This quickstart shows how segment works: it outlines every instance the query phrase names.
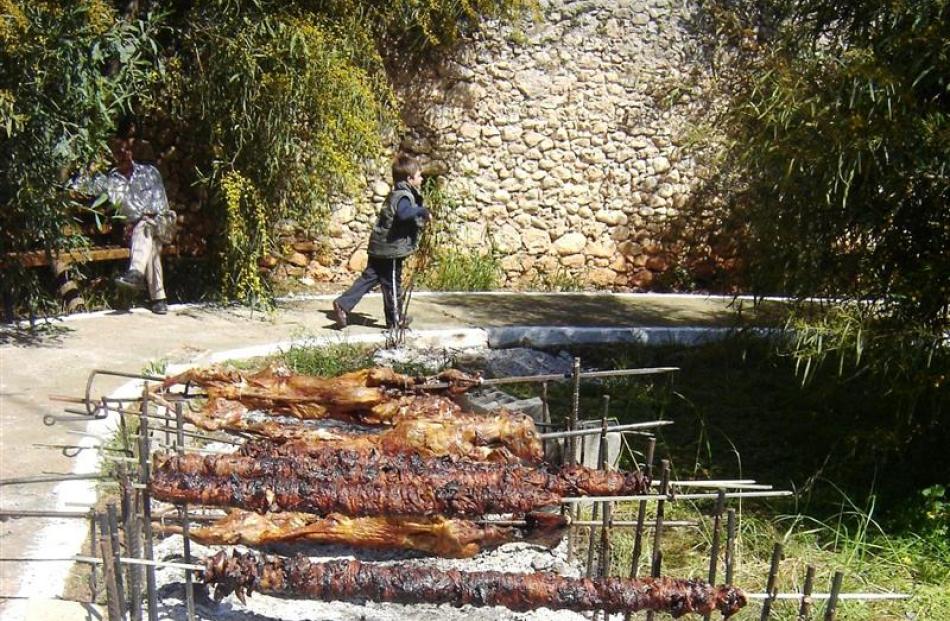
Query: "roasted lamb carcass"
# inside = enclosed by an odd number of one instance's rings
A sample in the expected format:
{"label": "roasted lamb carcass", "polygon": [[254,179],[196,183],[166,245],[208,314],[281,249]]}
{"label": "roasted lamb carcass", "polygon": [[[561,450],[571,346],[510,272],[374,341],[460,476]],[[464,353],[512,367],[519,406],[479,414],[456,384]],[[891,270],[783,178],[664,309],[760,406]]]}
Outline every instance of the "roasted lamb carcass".
{"label": "roasted lamb carcass", "polygon": [[553,469],[520,465],[470,462],[446,458],[424,459],[414,456],[354,453],[345,451],[329,451],[319,456],[298,457],[254,458],[228,455],[210,456],[158,456],[150,487],[153,497],[170,502],[236,507],[258,511],[298,511],[323,515],[334,513],[356,516],[444,515],[454,517],[482,515],[488,513],[524,513],[557,504],[567,495],[621,495],[646,493],[651,481],[639,473],[606,472],[577,466]]}
{"label": "roasted lamb carcass", "polygon": [[[440,516],[396,518],[387,517],[355,518],[334,514],[323,517],[302,513],[268,513],[262,514],[233,509],[227,516],[207,526],[190,528],[189,534],[192,539],[206,545],[229,545],[262,546],[278,543],[344,544],[360,548],[410,550],[444,557],[465,558],[474,556],[482,549],[512,542],[523,542],[552,547],[560,541],[568,524],[566,519],[556,514],[534,513],[526,515],[524,526],[506,527],[449,519]],[[165,532],[174,532],[166,526]]]}
{"label": "roasted lamb carcass", "polygon": [[602,610],[611,613],[647,611],[668,612],[676,618],[689,613],[708,614],[718,610],[726,617],[733,615],[746,604],[746,597],[740,589],[729,586],[713,586],[699,580],[680,580],[668,578],[647,578],[630,580],[619,578],[568,578],[552,573],[517,574],[490,571],[474,572],[446,571],[403,564],[386,566],[344,560],[315,564],[300,555],[294,558],[263,557],[235,552],[231,558],[221,552],[205,560],[204,582],[215,585],[215,597],[219,599],[233,592],[243,601],[246,594],[257,592],[280,597],[361,603],[367,600],[405,604],[439,604],[483,606],[502,606],[519,612],[543,608],[583,611]]}
{"label": "roasted lamb carcass", "polygon": [[272,367],[253,374],[246,374],[239,371],[216,368],[206,369],[192,369],[164,381],[165,388],[178,384],[192,384],[202,387],[206,392],[210,404],[219,399],[238,402],[252,409],[271,410],[305,419],[328,418],[343,418],[371,422],[386,423],[398,415],[398,409],[380,407],[409,393],[420,393],[438,381],[449,385],[442,392],[456,393],[478,384],[479,379],[453,369],[444,371],[434,378],[417,378],[399,374],[388,368],[370,368],[330,378],[296,374]]}
{"label": "roasted lamb carcass", "polygon": [[262,436],[267,440],[249,442],[241,450],[242,454],[253,456],[305,456],[331,450],[375,451],[386,455],[415,454],[424,457],[448,456],[477,461],[539,463],[543,456],[542,446],[533,421],[529,416],[501,411],[490,415],[461,415],[455,418],[431,419],[404,419],[376,434],[362,434],[278,424],[272,421],[258,423],[240,422],[226,426],[229,430],[247,432]]}
{"label": "roasted lamb carcass", "polygon": [[270,416],[295,418],[303,420],[333,419],[375,426],[380,425],[391,425],[401,420],[422,418],[433,419],[449,418],[462,414],[461,408],[447,397],[427,394],[411,395],[397,395],[362,408],[341,408],[325,403],[319,403],[308,398],[290,398],[270,399],[261,397],[236,399],[223,397],[210,391],[209,396],[199,411],[190,411],[186,414],[188,421],[207,430],[215,430],[240,420],[251,410],[258,410]]}

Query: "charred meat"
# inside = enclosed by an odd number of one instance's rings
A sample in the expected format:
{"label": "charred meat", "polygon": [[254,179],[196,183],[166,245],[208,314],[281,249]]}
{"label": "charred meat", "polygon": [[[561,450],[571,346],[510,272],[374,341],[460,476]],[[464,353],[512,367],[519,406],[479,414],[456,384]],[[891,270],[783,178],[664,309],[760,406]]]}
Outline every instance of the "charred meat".
{"label": "charred meat", "polygon": [[518,574],[489,571],[475,572],[446,571],[405,565],[385,566],[344,560],[325,563],[313,563],[301,556],[293,558],[263,557],[235,552],[230,559],[222,552],[205,560],[204,581],[215,586],[215,596],[219,599],[233,592],[243,601],[245,595],[255,591],[280,597],[361,603],[367,600],[405,604],[421,603],[482,606],[501,606],[517,611],[528,611],[543,607],[578,611],[601,610],[611,613],[647,611],[668,612],[676,618],[689,613],[706,614],[718,610],[726,617],[733,615],[746,604],[743,591],[731,586],[713,586],[699,580],[680,580],[668,578],[647,578],[632,580],[617,578],[588,579],[568,578],[551,573]]}

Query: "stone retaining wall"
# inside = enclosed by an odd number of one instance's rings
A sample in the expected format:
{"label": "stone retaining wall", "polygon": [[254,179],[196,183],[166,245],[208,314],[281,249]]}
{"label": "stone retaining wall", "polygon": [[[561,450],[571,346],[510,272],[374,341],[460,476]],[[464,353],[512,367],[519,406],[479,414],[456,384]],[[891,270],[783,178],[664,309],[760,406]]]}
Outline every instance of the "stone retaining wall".
{"label": "stone retaining wall", "polygon": [[[514,25],[491,26],[440,66],[411,77],[400,89],[408,131],[401,147],[422,156],[428,172],[442,175],[456,206],[442,217],[448,233],[460,248],[494,249],[500,257],[508,286],[538,280],[538,274],[562,274],[599,288],[648,289],[679,259],[671,247],[663,243],[664,235],[697,184],[697,165],[684,148],[688,115],[705,104],[701,95],[680,92],[689,64],[691,41],[685,26],[690,9],[676,0],[543,0],[539,18]],[[351,273],[365,263],[365,241],[376,212],[388,189],[388,172],[370,180],[363,204],[340,205],[333,215],[329,243],[332,260],[314,261],[310,272],[318,279],[348,279],[352,275],[327,264],[345,265]]]}

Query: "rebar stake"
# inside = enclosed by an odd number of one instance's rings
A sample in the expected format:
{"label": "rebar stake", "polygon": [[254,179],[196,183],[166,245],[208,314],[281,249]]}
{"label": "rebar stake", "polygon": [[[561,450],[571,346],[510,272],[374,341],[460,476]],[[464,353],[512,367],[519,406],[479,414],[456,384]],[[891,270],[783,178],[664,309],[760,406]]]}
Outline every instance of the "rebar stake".
{"label": "rebar stake", "polygon": [[[721,488],[714,511],[710,550],[710,561],[708,575],[708,581],[710,585],[716,583],[720,543],[720,532],[722,515],[725,508],[725,490]],[[710,621],[711,617],[711,613],[704,614],[704,621]]]}
{"label": "rebar stake", "polygon": [[103,517],[103,525],[105,528],[103,532],[103,536],[108,536],[110,543],[110,548],[113,552],[113,561],[115,568],[115,580],[119,595],[119,600],[123,610],[126,609],[124,594],[125,593],[123,576],[119,559],[121,558],[121,546],[119,538],[119,534],[116,507],[114,503],[107,503],[106,512]]}
{"label": "rebar stake", "polygon": [[772,606],[775,600],[775,596],[777,592],[776,586],[777,577],[783,549],[782,544],[776,543],[774,546],[770,564],[770,568],[765,592],[767,596],[763,603],[760,621],[766,621],[770,618]]}
{"label": "rebar stake", "polygon": [[[117,570],[115,560],[115,555],[109,536],[103,536],[99,541],[104,580],[106,589],[106,598],[108,617],[110,621],[124,621],[125,617],[121,600],[121,590],[117,583]],[[106,520],[104,516],[100,516],[100,525],[104,528]]]}
{"label": "rebar stake", "polygon": [[826,605],[824,621],[835,621],[837,614],[837,610],[838,600],[842,586],[844,573],[841,571],[837,571],[834,575],[829,598]]}
{"label": "rebar stake", "polygon": [[[572,406],[567,431],[574,431],[577,427],[579,417],[580,403],[581,359],[578,356],[573,359],[572,378],[573,387],[572,396]],[[576,448],[576,442],[575,437],[571,436],[568,442],[568,452],[569,458],[568,465],[572,466],[577,463]]]}
{"label": "rebar stake", "polygon": [[[90,556],[94,556],[100,548],[99,544],[98,531],[96,523],[96,518],[94,513],[89,513],[88,517],[89,535],[90,547],[89,545]],[[92,565],[90,569],[89,585],[90,593],[90,598],[92,602],[96,601],[99,593],[98,586],[98,569],[96,565]]]}
{"label": "rebar stake", "polygon": [[[141,533],[137,510],[136,493],[132,486],[130,476],[124,464],[119,464],[119,470],[123,500],[124,531],[126,536],[127,548],[129,556],[136,558],[141,555]],[[129,602],[132,621],[142,621],[142,585],[143,571],[141,566],[132,565],[127,568],[129,579]]]}
{"label": "rebar stake", "polygon": [[[629,578],[633,579],[638,576],[639,568],[639,560],[642,553],[642,543],[644,526],[646,515],[647,501],[639,501],[635,535]],[[648,441],[643,470],[647,477],[652,477],[653,471],[653,465],[656,442],[656,438],[650,438]],[[625,614],[625,621],[629,621],[632,617],[631,613]]]}
{"label": "rebar stake", "polygon": [[[187,505],[183,504],[178,509],[181,519],[183,543],[184,560],[187,565],[192,563],[191,553],[190,528]],[[195,621],[195,606],[193,577],[191,572],[185,571],[185,587],[188,621]],[[175,404],[176,423],[176,442],[179,456],[184,454],[183,413],[183,405],[180,401]]]}
{"label": "rebar stake", "polygon": [[[661,549],[666,496],[669,492],[670,468],[670,462],[667,460],[661,460],[661,484],[659,493],[662,497],[657,502],[651,569],[651,576],[657,578],[661,576],[662,556],[662,551]],[[654,611],[648,611],[646,618],[648,621],[652,621],[655,617]]]}
{"label": "rebar stake", "polygon": [[736,509],[730,508],[727,512],[727,535],[725,557],[725,585],[732,585],[734,580],[735,558],[737,531]]}
{"label": "rebar stake", "polygon": [[[141,502],[141,516],[144,535],[144,552],[147,560],[154,560],[154,553],[151,523],[151,503],[148,485],[150,480],[149,457],[149,432],[147,412],[149,402],[147,384],[143,391],[143,397],[141,405],[142,415],[140,419],[139,448],[139,482],[143,487],[140,494]],[[147,565],[146,571],[147,609],[149,621],[157,621],[157,594],[155,568]]]}
{"label": "rebar stake", "polygon": [[809,621],[811,614],[812,601],[811,596],[813,588],[816,571],[814,565],[808,565],[806,569],[806,575],[803,588],[802,600],[800,606],[797,621]]}
{"label": "rebar stake", "polygon": [[[604,470],[606,461],[606,425],[610,399],[609,395],[603,395],[604,410],[601,421],[600,442],[598,446],[597,465],[598,470]],[[586,571],[587,578],[594,577],[593,566],[595,542],[595,527],[591,526],[588,530],[588,549]],[[592,506],[592,511],[591,522],[598,522],[598,513],[599,503],[594,502]]]}
{"label": "rebar stake", "polygon": [[[549,382],[542,382],[541,391],[541,403],[542,407],[541,412],[541,422],[545,425],[550,425],[551,421],[549,403],[548,388],[549,390]],[[548,443],[546,439],[542,439],[542,454],[547,460],[548,452]]]}

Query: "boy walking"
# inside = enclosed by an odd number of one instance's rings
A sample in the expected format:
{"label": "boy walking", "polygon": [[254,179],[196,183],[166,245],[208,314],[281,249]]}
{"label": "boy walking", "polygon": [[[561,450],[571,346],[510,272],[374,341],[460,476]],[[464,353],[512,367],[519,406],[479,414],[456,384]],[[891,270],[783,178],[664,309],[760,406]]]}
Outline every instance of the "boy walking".
{"label": "boy walking", "polygon": [[367,266],[351,287],[332,303],[339,327],[347,326],[347,314],[357,305],[364,295],[372,290],[377,284],[381,286],[384,304],[386,327],[390,329],[408,326],[412,319],[400,316],[401,276],[404,259],[417,249],[420,232],[431,216],[424,207],[420,190],[422,182],[421,165],[415,158],[402,153],[395,160],[392,167],[393,188],[385,201],[369,239]]}

